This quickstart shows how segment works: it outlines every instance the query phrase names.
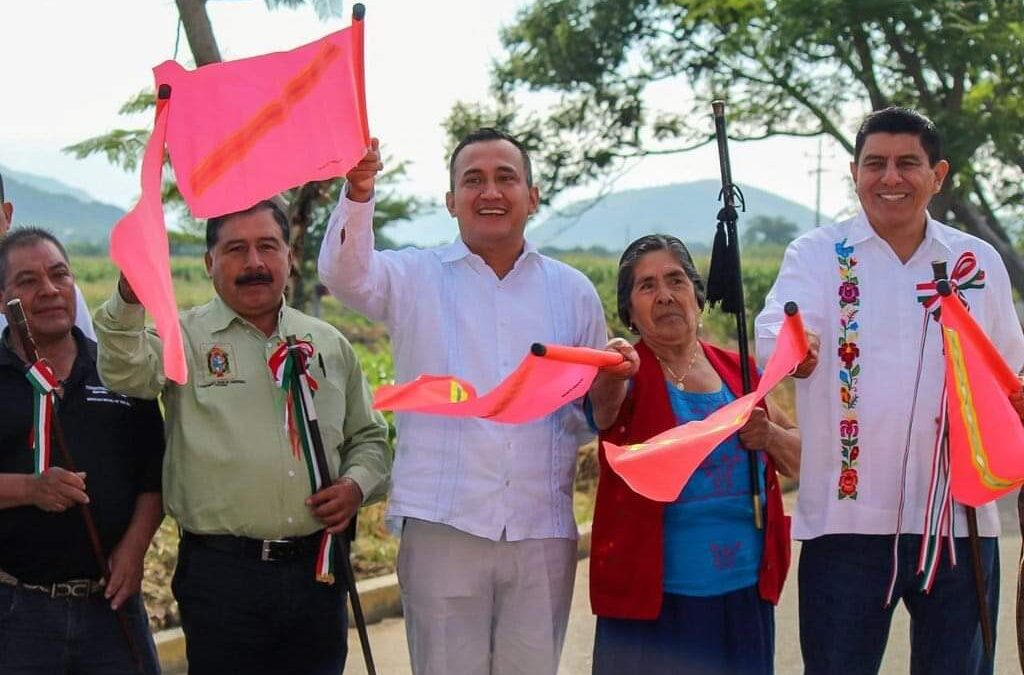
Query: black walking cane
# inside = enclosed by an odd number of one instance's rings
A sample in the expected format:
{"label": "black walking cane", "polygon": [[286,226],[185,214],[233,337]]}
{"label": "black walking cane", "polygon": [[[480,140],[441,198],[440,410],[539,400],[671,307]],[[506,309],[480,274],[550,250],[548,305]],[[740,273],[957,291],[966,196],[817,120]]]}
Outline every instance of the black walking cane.
{"label": "black walking cane", "polygon": [[[969,541],[979,616],[979,621],[986,655],[990,658],[994,658],[994,641],[983,569],[981,558],[977,513],[974,507],[964,505]],[[932,262],[933,272],[937,292],[945,298],[952,295],[953,290],[948,280],[947,266],[944,261]],[[948,443],[948,427],[944,432],[946,436],[943,442]]]}
{"label": "black walking cane", "polygon": [[[39,359],[37,347],[31,334],[20,299],[14,299],[7,302],[7,313],[14,328],[30,367]],[[81,512],[95,562],[99,568],[105,587],[111,581],[107,555],[103,547],[89,504],[78,504]],[[54,410],[51,420],[51,428],[64,469],[77,474],[75,463],[66,443],[59,417]],[[119,626],[127,644],[137,670],[140,674],[144,673],[141,656],[130,630],[127,616],[123,606],[115,611]]]}
{"label": "black walking cane", "polygon": [[[743,292],[737,224],[738,219],[737,204],[745,212],[745,200],[739,188],[733,184],[732,179],[725,124],[725,103],[721,99],[712,102],[720,164],[722,187],[718,198],[724,203],[717,216],[718,220],[708,275],[706,300],[712,307],[720,303],[721,311],[736,315],[737,337],[743,393],[747,394],[753,390],[749,361],[748,333]],[[756,453],[748,453],[748,469],[753,508],[754,526],[759,530],[764,528]]]}
{"label": "black walking cane", "polygon": [[[302,376],[307,373],[306,355],[300,349],[292,349],[298,343],[294,335],[288,335],[286,341],[295,359],[295,367],[291,372],[293,395],[302,397],[303,403],[301,407],[309,427],[314,458],[319,476],[318,491],[330,484],[329,467],[317,418],[312,403],[311,393],[306,389]],[[355,528],[356,520],[354,515],[346,530],[334,538],[336,559],[341,568],[351,604],[362,651],[368,675],[376,675],[365,619],[359,597],[350,556],[350,545],[356,536]]]}

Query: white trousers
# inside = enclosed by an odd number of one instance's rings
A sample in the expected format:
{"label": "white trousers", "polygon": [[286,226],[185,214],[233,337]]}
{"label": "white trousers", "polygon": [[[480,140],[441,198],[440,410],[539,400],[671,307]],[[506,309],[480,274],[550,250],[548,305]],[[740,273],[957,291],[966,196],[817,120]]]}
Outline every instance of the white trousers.
{"label": "white trousers", "polygon": [[556,675],[569,616],[576,566],[576,542],[568,539],[540,539],[511,542],[480,538],[442,524],[407,518],[404,523],[397,565],[413,674],[418,675]]}

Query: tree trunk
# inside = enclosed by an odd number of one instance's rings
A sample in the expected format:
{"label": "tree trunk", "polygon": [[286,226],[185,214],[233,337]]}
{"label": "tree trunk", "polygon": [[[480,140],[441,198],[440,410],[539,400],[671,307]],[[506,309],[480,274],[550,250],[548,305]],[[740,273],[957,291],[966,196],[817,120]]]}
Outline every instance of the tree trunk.
{"label": "tree trunk", "polygon": [[206,8],[206,0],[175,0],[178,7],[179,13],[194,60],[197,67],[222,61],[218,46]]}
{"label": "tree trunk", "polygon": [[311,218],[314,206],[323,199],[323,188],[326,182],[312,182],[302,185],[296,193],[293,201],[289,208],[290,246],[292,257],[292,263],[288,293],[289,306],[302,310],[309,299],[309,293],[306,287],[303,272],[305,260],[305,239],[311,223]]}

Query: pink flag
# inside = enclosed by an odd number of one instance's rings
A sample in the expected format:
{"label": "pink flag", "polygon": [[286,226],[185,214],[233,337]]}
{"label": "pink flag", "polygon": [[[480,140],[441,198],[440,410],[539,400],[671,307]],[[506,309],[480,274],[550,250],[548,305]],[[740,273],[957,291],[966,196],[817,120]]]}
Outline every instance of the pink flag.
{"label": "pink flag", "polygon": [[369,145],[363,74],[363,20],[355,19],[351,27],[291,51],[210,65],[188,72],[171,60],[153,69],[158,90],[157,124],[145,150],[142,181],[143,193],[137,206],[116,225],[111,239],[111,254],[152,316],[164,344],[164,367],[167,378],[184,384],[187,373],[169,267],[169,250],[160,199],[160,174],[164,144],[168,149],[178,186],[194,217],[205,218],[241,210],[299,184],[343,175],[361,159]]}
{"label": "pink flag", "polygon": [[776,385],[799,365],[807,353],[808,347],[803,326],[798,313],[787,315],[777,339],[775,351],[769,360],[756,390],[719,409],[703,420],[689,422],[657,435],[643,443],[622,447],[604,441],[603,446],[609,466],[637,493],[654,501],[671,502],[677,498],[696,469],[715,448],[745,424],[754,408]]}
{"label": "pink flag", "polygon": [[491,391],[479,398],[471,384],[452,376],[424,375],[403,385],[387,385],[379,387],[375,393],[374,409],[401,412],[412,412],[453,417],[475,417],[497,422],[516,424],[529,422],[549,414],[586,393],[601,366],[622,363],[621,354],[579,347],[545,346],[536,343],[514,372]]}
{"label": "pink flag", "polygon": [[1024,484],[1024,428],[1018,415],[1010,403],[1007,395],[1020,390],[1020,382],[955,293],[941,298],[940,318],[945,347],[950,453],[950,482],[953,499],[963,504],[977,508]]}

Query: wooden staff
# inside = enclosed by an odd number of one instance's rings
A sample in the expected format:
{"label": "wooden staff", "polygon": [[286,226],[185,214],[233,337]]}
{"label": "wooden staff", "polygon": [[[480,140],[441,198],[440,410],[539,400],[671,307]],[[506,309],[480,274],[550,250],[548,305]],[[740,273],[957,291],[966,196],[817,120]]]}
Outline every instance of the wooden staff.
{"label": "wooden staff", "polygon": [[[376,675],[366,624],[359,597],[350,556],[350,546],[355,537],[355,528],[356,520],[354,515],[345,531],[334,537],[335,547],[335,558],[340,566],[351,604],[362,651],[368,675]],[[301,407],[310,430],[313,453],[320,479],[318,489],[322,489],[330,484],[330,472],[316,413],[304,403]],[[312,406],[311,392],[306,392],[303,377],[307,372],[306,355],[300,349],[291,349],[296,367],[292,369],[292,387],[293,395],[303,397],[303,401]],[[289,347],[294,347],[297,343],[295,335],[289,335],[285,338]]]}
{"label": "wooden staff", "polygon": [[[722,187],[718,197],[724,204],[717,217],[718,223],[709,267],[706,298],[710,305],[721,303],[722,312],[735,314],[738,347],[743,394],[750,393],[753,389],[749,361],[748,333],[743,292],[737,225],[738,217],[737,204],[745,211],[745,202],[741,191],[733,184],[732,179],[725,124],[725,101],[717,100],[712,103],[719,155]],[[749,453],[747,462],[755,528],[760,530],[764,528],[757,457],[757,453]]]}
{"label": "wooden staff", "polygon": [[[7,314],[16,333],[29,366],[39,361],[38,351],[30,331],[20,298],[7,301]],[[107,555],[103,547],[89,504],[78,504],[81,512],[95,562],[100,571],[105,587],[110,583],[110,572]],[[64,470],[77,473],[75,463],[66,443],[59,417],[54,411],[51,420],[51,427]],[[130,631],[128,619],[123,606],[115,611],[122,634],[126,641],[138,672],[144,673],[141,656]]]}

